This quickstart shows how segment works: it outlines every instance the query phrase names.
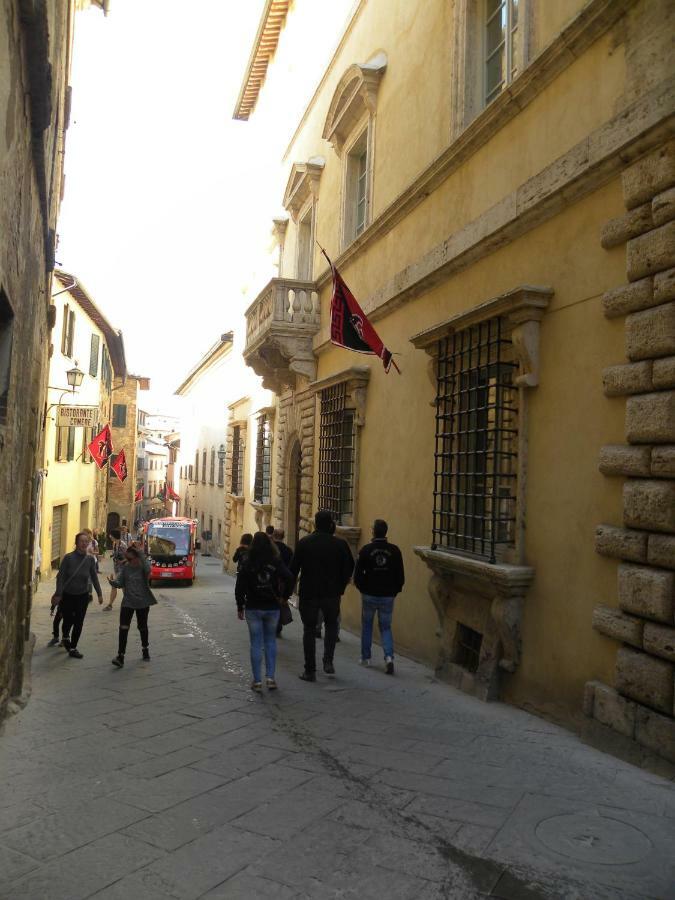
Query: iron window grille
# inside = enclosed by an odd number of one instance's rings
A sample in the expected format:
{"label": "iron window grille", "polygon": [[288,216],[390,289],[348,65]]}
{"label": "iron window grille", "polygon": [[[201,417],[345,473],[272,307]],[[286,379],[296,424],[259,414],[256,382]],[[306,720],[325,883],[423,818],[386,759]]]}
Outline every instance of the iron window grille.
{"label": "iron window grille", "polygon": [[258,418],[258,426],[256,450],[256,468],[254,488],[254,502],[269,504],[271,500],[271,431],[269,417],[266,413]]}
{"label": "iron window grille", "polygon": [[439,340],[438,352],[434,502],[433,523],[433,548],[460,550],[495,563],[498,547],[513,544],[516,510],[517,446],[518,428],[517,389],[512,382],[516,365],[513,360],[511,342],[505,331],[503,319],[496,317]]}
{"label": "iron window grille", "polygon": [[232,466],[231,479],[231,491],[233,495],[241,496],[243,484],[243,440],[240,426],[236,425],[233,429]]}
{"label": "iron window grille", "polygon": [[321,509],[331,510],[337,524],[344,524],[345,519],[353,515],[354,487],[355,438],[355,423],[354,410],[345,408],[346,396],[346,385],[344,382],[324,389],[320,396],[320,425],[318,502]]}
{"label": "iron window grille", "polygon": [[216,455],[215,450],[216,449],[212,448],[210,454],[209,484],[214,486],[215,472],[215,461]]}
{"label": "iron window grille", "polygon": [[207,454],[206,450],[202,450],[202,475],[201,479],[203,484],[206,484],[207,477],[206,472],[206,466]]}

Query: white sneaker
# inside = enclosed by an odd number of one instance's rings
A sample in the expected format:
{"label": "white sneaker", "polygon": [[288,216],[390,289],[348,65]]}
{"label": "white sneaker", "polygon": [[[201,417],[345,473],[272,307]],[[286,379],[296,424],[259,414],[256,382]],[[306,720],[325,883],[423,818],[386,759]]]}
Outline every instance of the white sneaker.
{"label": "white sneaker", "polygon": [[370,658],[366,659],[362,658],[360,660],[360,665],[366,667],[370,666],[371,662]]}

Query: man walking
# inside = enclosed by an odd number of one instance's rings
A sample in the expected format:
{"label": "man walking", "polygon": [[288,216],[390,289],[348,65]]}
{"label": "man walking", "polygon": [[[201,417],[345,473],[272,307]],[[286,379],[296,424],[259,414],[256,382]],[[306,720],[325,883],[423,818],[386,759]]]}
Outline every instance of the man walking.
{"label": "man walking", "polygon": [[393,638],[391,626],[395,596],[402,590],[404,583],[404,570],[402,556],[399,548],[387,540],[388,525],[383,519],[376,519],[373,524],[372,532],[373,540],[362,548],[359,553],[354,574],[354,583],[362,595],[362,614],[361,665],[370,665],[374,617],[377,612],[382,646],[385,658],[385,672],[390,675],[394,675],[394,657]]}
{"label": "man walking", "polygon": [[353,573],[354,561],[348,544],[331,533],[334,524],[331,511],[321,510],[315,514],[315,531],[298,542],[290,567],[293,574],[300,577],[299,596],[299,609],[303,627],[303,643],[305,667],[300,679],[312,682],[316,681],[316,650],[315,646],[318,611],[323,613],[325,623],[323,665],[324,672],[331,676],[335,674],[333,662],[337,633],[340,599]]}
{"label": "man walking", "polygon": [[81,634],[90,596],[90,584],[95,587],[100,605],[104,601],[96,569],[96,559],[87,553],[90,538],[83,531],[76,535],[75,550],[64,556],[58,570],[55,593],[52,598],[52,603],[58,603],[64,624],[64,633],[69,636],[63,640],[64,646],[72,658],[82,659],[82,654],[76,649]]}
{"label": "man walking", "polygon": [[[293,551],[284,541],[285,533],[284,529],[278,528],[274,528],[271,535],[271,539],[278,550],[281,559],[284,565],[288,568],[293,556]],[[284,602],[281,609],[278,623],[276,629],[276,636],[280,637],[282,633],[283,627],[282,617],[287,616],[284,620],[288,624],[292,619],[288,603],[291,592],[285,591],[282,598]],[[267,532],[269,535],[269,528]]]}

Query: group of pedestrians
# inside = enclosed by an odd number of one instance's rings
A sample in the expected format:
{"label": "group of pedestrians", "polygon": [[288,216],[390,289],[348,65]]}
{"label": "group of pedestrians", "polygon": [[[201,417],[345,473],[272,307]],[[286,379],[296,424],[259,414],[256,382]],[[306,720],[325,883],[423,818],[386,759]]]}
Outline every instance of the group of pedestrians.
{"label": "group of pedestrians", "polygon": [[[62,558],[57,575],[55,591],[50,601],[54,618],[52,639],[48,642],[49,646],[62,645],[71,658],[82,659],[84,655],[77,649],[88,607],[93,600],[93,590],[97,594],[99,606],[103,605],[103,595],[99,578],[99,547],[90,529],[85,529],[76,535],[74,550]],[[157,603],[149,585],[150,565],[140,548],[130,538],[126,530],[112,529],[109,535],[112,547],[113,575],[107,577],[111,590],[109,604],[102,609],[111,611],[119,588],[123,589],[123,598],[120,608],[118,651],[111,663],[118,668],[123,667],[130,625],[135,613],[141,643],[143,660],[150,661],[149,646],[148,617],[150,606]],[[59,625],[63,633],[59,639]]]}
{"label": "group of pedestrians", "polygon": [[377,614],[387,674],[394,675],[394,653],[392,627],[394,599],[404,586],[404,568],[400,549],[387,540],[388,525],[384,520],[376,519],[373,525],[372,540],[360,550],[356,563],[347,542],[335,535],[335,522],[330,511],[321,510],[315,514],[315,531],[299,541],[294,553],[283,542],[283,532],[259,532],[254,535],[243,535],[240,545],[233,558],[238,567],[235,594],[239,619],[246,621],[249,628],[253,691],[262,692],[262,657],[265,661],[266,687],[276,689],[276,638],[279,634],[280,620],[298,579],[299,612],[303,626],[304,669],[299,677],[306,682],[316,682],[316,638],[321,616],[324,624],[323,671],[328,676],[335,676],[334,657],[338,634],[341,598],[352,578],[362,597],[361,665],[370,666],[374,619]]}

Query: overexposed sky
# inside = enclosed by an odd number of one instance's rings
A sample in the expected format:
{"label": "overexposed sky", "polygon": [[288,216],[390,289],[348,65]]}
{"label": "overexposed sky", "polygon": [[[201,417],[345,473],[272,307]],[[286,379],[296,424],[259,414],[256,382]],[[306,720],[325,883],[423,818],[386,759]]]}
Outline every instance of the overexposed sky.
{"label": "overexposed sky", "polygon": [[232,113],[263,6],[263,0],[197,0],[113,0],[109,17],[94,9],[77,14],[72,78],[73,104],[66,148],[66,186],[59,227],[58,263],[78,277],[113,325],[123,330],[129,370],[152,378],[153,394],[144,405],[163,407],[186,373],[222,332],[232,329],[253,257],[269,232],[270,217],[257,215],[257,204],[250,191],[265,148],[255,145],[250,124],[232,121]]}

